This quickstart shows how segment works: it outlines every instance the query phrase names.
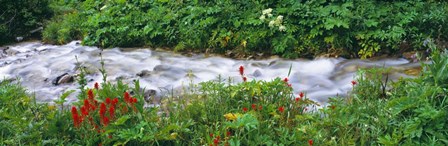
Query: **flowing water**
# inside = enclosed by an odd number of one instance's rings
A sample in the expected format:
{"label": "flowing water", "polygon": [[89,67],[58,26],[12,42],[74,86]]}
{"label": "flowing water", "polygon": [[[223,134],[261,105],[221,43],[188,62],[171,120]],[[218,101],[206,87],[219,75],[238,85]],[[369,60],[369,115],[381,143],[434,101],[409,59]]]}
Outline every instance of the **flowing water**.
{"label": "flowing water", "polygon": [[[287,76],[291,66],[291,72],[289,78],[295,93],[305,92],[309,98],[314,100],[323,105],[328,101],[328,97],[341,96],[347,95],[352,89],[351,81],[355,78],[357,69],[364,67],[392,67],[394,71],[388,78],[395,80],[401,77],[413,77],[406,74],[407,71],[419,69],[420,64],[411,62],[402,58],[392,58],[373,60],[366,60],[335,58],[321,58],[313,60],[306,60],[302,59],[290,60],[275,58],[260,60],[238,60],[222,57],[207,57],[202,54],[187,56],[165,51],[155,51],[148,48],[118,48],[103,50],[98,48],[79,45],[79,41],[75,41],[65,45],[49,45],[38,42],[25,42],[9,46],[0,47],[0,79],[14,79],[18,77],[22,85],[35,95],[37,100],[41,102],[51,102],[56,99],[64,92],[68,90],[76,90],[78,86],[77,82],[62,83],[58,85],[53,84],[57,77],[64,74],[73,75],[78,73],[77,68],[81,64],[90,73],[86,76],[88,80],[88,86],[92,87],[95,82],[102,83],[102,76],[98,69],[101,68],[100,59],[100,54],[102,54],[108,76],[106,80],[114,82],[119,79],[126,83],[131,83],[136,79],[140,81],[140,85],[146,89],[152,89],[159,91],[166,89],[178,89],[191,82],[196,83],[217,79],[219,74],[224,79],[233,79],[235,83],[242,81],[238,71],[239,66],[244,66],[248,80],[272,80],[277,77],[283,78]],[[67,100],[71,102],[76,101],[76,94],[72,94]],[[79,62],[75,60],[76,55]]]}

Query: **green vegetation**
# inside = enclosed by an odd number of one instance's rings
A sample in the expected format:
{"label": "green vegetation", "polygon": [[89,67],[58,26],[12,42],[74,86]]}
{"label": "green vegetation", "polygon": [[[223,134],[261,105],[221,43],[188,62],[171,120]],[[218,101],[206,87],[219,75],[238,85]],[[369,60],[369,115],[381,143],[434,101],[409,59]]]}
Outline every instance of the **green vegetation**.
{"label": "green vegetation", "polygon": [[[0,145],[28,144],[49,145],[97,145],[101,144],[148,145],[341,145],[448,145],[448,127],[448,108],[446,100],[448,93],[448,51],[441,52],[435,49],[434,45],[430,45],[432,52],[430,64],[422,64],[424,68],[421,75],[415,78],[403,79],[393,82],[387,80],[388,70],[380,68],[360,71],[360,78],[352,82],[354,88],[347,98],[336,97],[331,99],[329,105],[320,109],[316,109],[316,103],[308,99],[306,93],[300,94],[298,98],[293,96],[287,78],[270,81],[247,81],[244,76],[244,67],[240,67],[240,73],[244,82],[236,84],[220,81],[211,81],[198,84],[190,84],[191,88],[185,88],[181,94],[171,97],[164,97],[159,106],[143,108],[143,95],[137,80],[131,87],[119,81],[115,84],[108,82],[86,89],[82,75],[78,80],[82,94],[78,94],[79,101],[65,107],[65,99],[72,91],[68,91],[52,104],[36,103],[20,85],[5,81],[0,83]],[[104,69],[100,71],[106,76]]]}
{"label": "green vegetation", "polygon": [[32,35],[40,37],[40,33],[32,33],[29,31],[35,30],[42,26],[43,26],[44,21],[52,16],[52,10],[48,7],[50,0],[5,0],[1,2],[0,9],[0,46],[9,42],[14,41],[16,37],[28,37]]}
{"label": "green vegetation", "polygon": [[272,1],[233,1],[225,0],[203,1],[180,1],[150,0],[128,1],[121,0],[103,1],[88,0],[83,2],[77,1],[64,1],[60,0],[54,2],[52,7],[57,15],[46,27],[43,35],[46,42],[59,43],[65,43],[74,39],[83,39],[83,44],[103,47],[128,46],[141,46],[170,47],[177,51],[206,51],[219,53],[230,52],[234,55],[261,52],[280,55],[287,58],[306,57],[312,57],[320,54],[341,55],[347,57],[370,57],[379,53],[390,53],[422,49],[423,42],[429,38],[437,40],[441,45],[446,44],[448,29],[448,3],[440,1],[397,1],[363,0],[333,1],[323,0],[301,1],[294,0]]}

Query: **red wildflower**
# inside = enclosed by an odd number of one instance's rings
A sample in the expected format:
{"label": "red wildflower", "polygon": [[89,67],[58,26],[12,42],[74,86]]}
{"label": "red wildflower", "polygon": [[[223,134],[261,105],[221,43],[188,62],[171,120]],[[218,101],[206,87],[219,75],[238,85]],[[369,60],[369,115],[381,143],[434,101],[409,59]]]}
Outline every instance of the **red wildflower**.
{"label": "red wildflower", "polygon": [[118,98],[114,98],[112,102],[112,105],[115,106],[118,102]]}
{"label": "red wildflower", "polygon": [[93,92],[90,88],[88,91],[88,98],[91,100],[93,100],[94,97]]}
{"label": "red wildflower", "polygon": [[292,84],[287,84],[289,88],[290,86],[291,88]]}
{"label": "red wildflower", "polygon": [[309,146],[312,146],[313,144],[313,140],[312,139],[308,140],[308,142]]}
{"label": "red wildflower", "polygon": [[75,106],[73,106],[71,112],[72,112],[72,116],[74,124],[75,127],[79,127],[80,123],[80,119],[78,113],[78,112]]}
{"label": "red wildflower", "polygon": [[108,135],[108,138],[111,139],[112,137],[112,135]]}
{"label": "red wildflower", "polygon": [[213,133],[208,134],[211,136],[209,137],[213,137]]}
{"label": "red wildflower", "polygon": [[244,107],[243,106],[243,111],[246,112],[247,112],[248,108]]}
{"label": "red wildflower", "polygon": [[300,98],[298,97],[296,98],[295,99],[296,102],[300,101]]}
{"label": "red wildflower", "polygon": [[282,80],[286,83],[289,81],[287,77]]}
{"label": "red wildflower", "polygon": [[105,100],[107,104],[111,104],[111,100],[108,96],[106,99],[107,100]]}
{"label": "red wildflower", "polygon": [[259,109],[260,110],[262,110],[262,106],[260,104]]}
{"label": "red wildflower", "polygon": [[231,132],[229,131],[227,131],[226,134],[228,137],[231,136]]}
{"label": "red wildflower", "polygon": [[219,143],[219,139],[214,138],[216,139],[213,140],[215,145],[218,145]]}
{"label": "red wildflower", "polygon": [[98,90],[99,89],[99,85],[97,81],[94,85],[94,88]]}
{"label": "red wildflower", "polygon": [[351,83],[353,86],[357,84],[357,82],[353,80],[352,82],[351,80]]}
{"label": "red wildflower", "polygon": [[133,102],[132,100],[133,103],[137,103],[137,98],[133,98]]}
{"label": "red wildflower", "polygon": [[331,105],[330,108],[334,110],[335,109],[335,105]]}
{"label": "red wildflower", "polygon": [[109,109],[110,118],[113,119],[114,118],[115,108],[114,106],[110,106]]}
{"label": "red wildflower", "polygon": [[106,127],[109,123],[109,119],[107,117],[103,117],[102,119],[104,127],[105,125]]}
{"label": "red wildflower", "polygon": [[246,82],[247,81],[247,77],[243,77],[243,81]]}
{"label": "red wildflower", "polygon": [[124,93],[124,98],[125,102],[129,102],[128,103],[132,102],[132,100],[130,94],[127,92]]}
{"label": "red wildflower", "polygon": [[304,93],[302,92],[299,93],[300,98],[303,98],[304,97]]}
{"label": "red wildflower", "polygon": [[284,112],[284,108],[285,107],[281,106],[277,109],[281,112]]}
{"label": "red wildflower", "polygon": [[[91,109],[92,107],[90,107],[90,104],[88,100],[86,98],[84,101],[84,105],[86,109],[87,107],[87,110]],[[92,110],[93,110],[94,109],[92,109]]]}
{"label": "red wildflower", "polygon": [[244,73],[244,67],[242,66],[239,67],[239,72],[242,77]]}
{"label": "red wildflower", "polygon": [[82,116],[87,116],[88,114],[88,107],[86,107],[85,105],[81,107],[81,112]]}
{"label": "red wildflower", "polygon": [[253,110],[256,110],[257,108],[256,104],[253,104],[251,105]]}
{"label": "red wildflower", "polygon": [[99,110],[100,117],[104,117],[104,115],[106,111],[106,105],[103,103],[101,103],[100,108],[100,112]]}

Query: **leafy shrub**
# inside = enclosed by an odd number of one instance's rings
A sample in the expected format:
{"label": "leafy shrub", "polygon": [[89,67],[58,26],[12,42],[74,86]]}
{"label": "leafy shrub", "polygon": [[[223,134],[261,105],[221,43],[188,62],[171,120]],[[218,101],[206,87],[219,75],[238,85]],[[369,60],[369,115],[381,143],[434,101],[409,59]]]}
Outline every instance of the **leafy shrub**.
{"label": "leafy shrub", "polygon": [[30,31],[36,29],[41,26],[43,26],[44,21],[50,18],[52,15],[50,8],[48,6],[50,1],[46,0],[21,0],[17,1],[13,0],[2,1],[2,3],[0,6],[0,10],[2,10],[0,17],[0,45],[10,42],[14,41],[15,37],[27,37],[31,35]]}
{"label": "leafy shrub", "polygon": [[[223,52],[228,51],[234,55],[261,52],[280,55],[287,58],[292,58],[308,56],[315,56],[319,54],[342,55],[346,57],[370,57],[380,52],[390,53],[412,49],[422,49],[422,42],[430,37],[443,42],[447,40],[445,35],[448,16],[447,9],[448,3],[436,1],[396,1],[392,2],[363,0],[357,1],[300,1],[290,0],[273,2],[267,1],[260,2],[246,1],[219,1],[202,2],[196,1],[111,1],[59,2],[65,9],[59,8],[54,11],[70,9],[75,12],[65,13],[53,22],[45,31],[45,41],[63,43],[71,39],[82,38],[84,44],[104,47],[125,46],[140,46],[144,45],[170,47],[177,51],[185,50]],[[275,19],[282,17],[280,21]]]}

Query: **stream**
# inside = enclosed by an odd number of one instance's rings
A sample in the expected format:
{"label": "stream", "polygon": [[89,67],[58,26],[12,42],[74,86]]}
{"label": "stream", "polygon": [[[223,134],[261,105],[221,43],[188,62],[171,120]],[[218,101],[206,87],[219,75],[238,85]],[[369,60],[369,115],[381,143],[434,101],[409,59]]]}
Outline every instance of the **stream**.
{"label": "stream", "polygon": [[[102,55],[107,73],[107,80],[113,82],[120,79],[125,83],[133,84],[133,80],[139,80],[142,88],[155,91],[157,96],[163,96],[165,89],[179,89],[191,82],[196,83],[212,80],[217,80],[219,75],[224,79],[232,79],[235,83],[242,82],[238,69],[241,65],[245,67],[245,74],[249,80],[272,80],[277,77],[283,78],[288,77],[295,94],[305,92],[307,97],[323,105],[327,103],[329,97],[340,96],[346,96],[352,89],[351,81],[356,79],[356,72],[359,68],[382,67],[391,67],[393,71],[388,78],[392,80],[396,80],[401,77],[413,77],[411,72],[419,69],[421,65],[402,58],[389,58],[370,60],[335,58],[319,58],[312,60],[301,59],[289,60],[273,57],[261,60],[239,60],[216,56],[208,56],[201,54],[186,56],[176,53],[147,48],[115,48],[102,50],[96,47],[82,46],[79,41],[74,41],[65,45],[50,45],[37,41],[30,41],[0,47],[0,78],[19,81],[28,91],[34,94],[38,102],[51,102],[60,97],[63,92],[70,90],[77,90],[78,86],[77,82],[70,82],[70,78],[62,79],[61,75],[71,77],[79,73],[76,68],[80,65],[86,67],[87,73],[88,87],[93,87],[95,82],[102,83],[102,76],[99,70],[101,66],[100,61]],[[69,103],[77,100],[76,95],[79,91],[66,98]],[[291,66],[290,77],[287,76]]]}

